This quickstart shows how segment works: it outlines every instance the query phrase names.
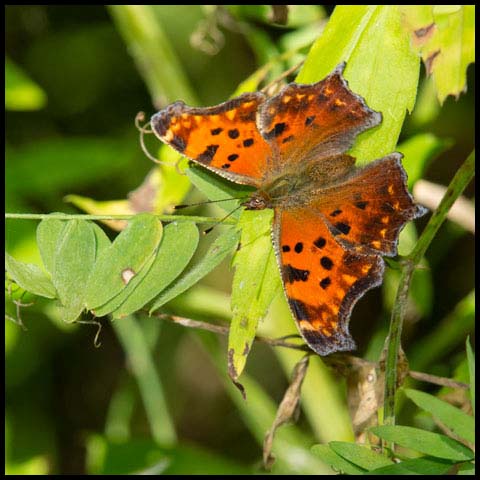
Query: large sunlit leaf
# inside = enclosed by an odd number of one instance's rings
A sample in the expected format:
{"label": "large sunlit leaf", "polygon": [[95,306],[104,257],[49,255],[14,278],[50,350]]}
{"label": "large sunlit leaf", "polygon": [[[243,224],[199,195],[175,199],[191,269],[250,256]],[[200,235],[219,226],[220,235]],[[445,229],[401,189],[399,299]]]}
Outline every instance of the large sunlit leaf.
{"label": "large sunlit leaf", "polygon": [[360,135],[352,150],[352,154],[360,164],[378,158],[394,151],[407,110],[412,111],[416,96],[419,73],[419,58],[411,48],[409,34],[402,28],[398,7],[390,5],[377,6],[373,5],[340,5],[335,8],[324,31],[312,48],[296,81],[303,83],[311,83],[324,79],[341,61],[347,61],[344,75],[352,91],[363,97],[369,107],[382,113],[383,119],[381,125]]}

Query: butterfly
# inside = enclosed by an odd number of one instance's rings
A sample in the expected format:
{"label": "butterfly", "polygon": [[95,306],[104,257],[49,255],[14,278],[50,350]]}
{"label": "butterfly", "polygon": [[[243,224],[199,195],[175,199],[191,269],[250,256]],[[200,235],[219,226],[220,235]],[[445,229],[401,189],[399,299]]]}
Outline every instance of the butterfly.
{"label": "butterfly", "polygon": [[323,356],[338,351],[354,350],[356,346],[348,328],[349,319],[353,306],[366,291],[381,284],[384,270],[383,256],[396,256],[399,232],[407,222],[422,215],[426,210],[414,203],[406,184],[407,176],[402,166],[400,153],[392,153],[361,168],[355,167],[355,158],[346,153],[353,144],[358,134],[381,123],[382,115],[368,107],[362,97],[352,92],[343,76],[344,61],[326,78],[314,84],[289,83],[276,96],[268,97],[262,92],[246,93],[216,106],[204,108],[192,108],[178,100],[152,116],[150,123],[156,136],[186,157],[235,183],[253,186],[255,190],[243,205],[248,210],[274,209],[272,240],[287,300],[302,337],[314,351]]}

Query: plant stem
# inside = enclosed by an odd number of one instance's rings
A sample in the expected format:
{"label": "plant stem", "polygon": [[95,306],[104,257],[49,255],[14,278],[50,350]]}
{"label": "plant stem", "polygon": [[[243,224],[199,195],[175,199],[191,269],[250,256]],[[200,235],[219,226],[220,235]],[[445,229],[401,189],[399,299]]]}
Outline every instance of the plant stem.
{"label": "plant stem", "polygon": [[[5,219],[38,220],[42,220],[52,218],[59,220],[71,220],[75,219],[92,220],[131,220],[136,214],[98,215],[82,214],[42,214],[20,213],[5,213]],[[219,218],[209,217],[181,215],[155,215],[160,221],[169,222],[177,221],[181,222],[190,221],[201,224],[215,224],[220,222],[224,224],[232,225],[237,223],[235,219],[227,219],[223,220]]]}
{"label": "plant stem", "polygon": [[[440,204],[432,216],[411,253],[406,257],[397,292],[395,303],[393,309],[387,343],[387,351],[385,367],[384,425],[395,425],[395,395],[397,387],[397,363],[400,345],[403,322],[408,299],[408,294],[413,273],[446,217],[449,210],[455,201],[474,177],[475,165],[475,150],[468,157],[456,173],[449,186]],[[393,445],[388,446],[393,450]]]}

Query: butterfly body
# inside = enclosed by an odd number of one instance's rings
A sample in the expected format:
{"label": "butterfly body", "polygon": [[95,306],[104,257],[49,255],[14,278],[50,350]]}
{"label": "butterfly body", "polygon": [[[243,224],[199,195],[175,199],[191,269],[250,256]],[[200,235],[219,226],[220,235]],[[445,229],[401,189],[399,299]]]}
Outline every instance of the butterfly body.
{"label": "butterfly body", "polygon": [[355,167],[355,159],[346,153],[359,133],[381,123],[381,114],[370,109],[361,97],[350,91],[342,74],[345,65],[341,64],[325,79],[313,85],[288,84],[277,96],[268,98],[260,92],[245,94],[215,107],[193,109],[178,101],[154,115],[151,120],[153,130],[160,139],[194,161],[234,182],[253,186],[255,190],[243,205],[248,210],[274,209],[272,239],[287,299],[300,332],[311,348],[321,355],[355,349],[355,344],[347,329],[352,306],[369,289],[382,283],[384,265],[382,256],[395,256],[399,232],[408,221],[421,215],[424,211],[413,202],[406,186],[406,175],[401,164],[401,154],[394,153],[360,168]]}

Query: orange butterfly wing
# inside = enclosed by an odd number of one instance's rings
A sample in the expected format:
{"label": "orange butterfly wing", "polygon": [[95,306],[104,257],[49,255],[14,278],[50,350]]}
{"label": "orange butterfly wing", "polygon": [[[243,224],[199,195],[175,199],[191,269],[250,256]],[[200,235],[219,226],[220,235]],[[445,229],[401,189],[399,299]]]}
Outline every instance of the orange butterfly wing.
{"label": "orange butterfly wing", "polygon": [[356,135],[380,123],[383,116],[368,107],[362,98],[351,91],[342,75],[345,64],[341,63],[331,74],[321,81],[312,85],[289,84],[278,94],[261,105],[258,121],[258,128],[263,136],[271,145],[276,157],[276,167],[284,172],[313,161],[323,165],[333,157],[344,153],[352,146]]}
{"label": "orange butterfly wing", "polygon": [[351,249],[359,253],[378,254],[392,256],[397,254],[398,235],[407,222],[424,214],[426,210],[422,207],[415,204],[408,190],[406,182],[407,178],[401,163],[402,154],[394,153],[379,160],[372,162],[363,168],[357,170],[343,181],[337,183],[333,186],[312,193],[309,207],[322,215],[335,238],[346,248]]}
{"label": "orange butterfly wing", "polygon": [[265,99],[264,93],[247,93],[217,106],[205,108],[192,108],[180,101],[172,104],[151,117],[152,128],[156,136],[188,158],[237,183],[260,186],[263,182],[272,161],[272,154],[270,146],[260,134],[256,126],[256,115],[259,107]]}
{"label": "orange butterfly wing", "polygon": [[374,255],[362,255],[345,250],[337,241],[323,220],[308,207],[301,207],[285,210],[275,209],[274,234],[274,244],[281,271],[284,288],[290,308],[302,335],[312,349],[322,356],[335,352],[355,349],[355,344],[348,330],[348,322],[353,305],[365,292],[381,283],[384,265],[381,257]]}

